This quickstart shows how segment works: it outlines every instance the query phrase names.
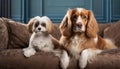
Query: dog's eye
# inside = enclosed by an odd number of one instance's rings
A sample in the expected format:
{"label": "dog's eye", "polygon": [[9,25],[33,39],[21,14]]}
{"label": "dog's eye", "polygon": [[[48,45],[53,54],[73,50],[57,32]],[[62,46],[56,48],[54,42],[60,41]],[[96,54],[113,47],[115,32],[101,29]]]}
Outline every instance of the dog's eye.
{"label": "dog's eye", "polygon": [[44,23],[40,24],[45,27],[46,27],[46,24]]}
{"label": "dog's eye", "polygon": [[85,19],[88,17],[84,16],[81,18]]}
{"label": "dog's eye", "polygon": [[38,27],[39,23],[38,21],[36,22],[35,23],[35,27]]}
{"label": "dog's eye", "polygon": [[75,14],[71,17],[74,19],[77,19],[77,16]]}

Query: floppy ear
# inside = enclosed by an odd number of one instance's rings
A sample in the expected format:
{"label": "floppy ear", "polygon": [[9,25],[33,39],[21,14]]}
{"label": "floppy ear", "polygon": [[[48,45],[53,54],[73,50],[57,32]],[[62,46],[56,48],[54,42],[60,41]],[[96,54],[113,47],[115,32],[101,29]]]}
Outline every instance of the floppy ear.
{"label": "floppy ear", "polygon": [[69,9],[63,19],[59,27],[61,34],[65,36],[70,36],[71,34],[71,25],[72,27],[71,18],[72,11],[73,10]]}
{"label": "floppy ear", "polygon": [[27,28],[30,34],[31,33],[32,35],[33,31],[33,27],[34,21],[36,19],[33,18],[31,19],[30,20],[27,25]]}
{"label": "floppy ear", "polygon": [[53,29],[53,24],[49,17],[45,16],[42,17],[45,18],[47,21],[46,25],[47,31],[48,33],[52,33]]}
{"label": "floppy ear", "polygon": [[30,19],[30,20],[27,25],[27,28],[30,34],[31,33],[32,34],[34,29],[33,25],[34,25],[35,20],[39,20],[40,18],[40,16],[36,16],[36,17]]}
{"label": "floppy ear", "polygon": [[98,25],[96,20],[94,16],[92,11],[89,11],[88,18],[89,18],[88,21],[86,29],[86,35],[91,38],[92,38],[96,37],[98,30]]}

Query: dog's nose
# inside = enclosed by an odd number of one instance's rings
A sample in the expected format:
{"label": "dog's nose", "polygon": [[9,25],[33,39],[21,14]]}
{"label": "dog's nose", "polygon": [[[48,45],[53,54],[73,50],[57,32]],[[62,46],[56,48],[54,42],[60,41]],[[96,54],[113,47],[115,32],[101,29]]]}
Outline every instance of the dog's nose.
{"label": "dog's nose", "polygon": [[41,30],[41,28],[38,28],[38,30]]}
{"label": "dog's nose", "polygon": [[81,29],[82,25],[81,23],[77,23],[77,27],[80,27]]}

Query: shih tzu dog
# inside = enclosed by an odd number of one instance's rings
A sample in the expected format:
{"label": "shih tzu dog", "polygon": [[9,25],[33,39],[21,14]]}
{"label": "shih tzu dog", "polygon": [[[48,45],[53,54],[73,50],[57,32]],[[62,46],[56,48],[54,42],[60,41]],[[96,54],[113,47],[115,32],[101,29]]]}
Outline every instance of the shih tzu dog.
{"label": "shih tzu dog", "polygon": [[50,19],[46,16],[41,17],[37,16],[33,18],[28,22],[28,31],[32,34],[30,38],[29,45],[29,47],[28,48],[24,48],[23,50],[24,54],[25,57],[29,57],[33,55],[36,55],[34,54],[38,51],[36,50],[40,50],[46,52],[52,52],[57,56],[60,58],[61,67],[64,69],[66,69],[68,66],[69,65],[65,63],[69,63],[69,59],[67,51],[65,47],[60,44],[58,40],[51,36],[53,35],[49,34],[52,32],[53,26],[53,25]]}
{"label": "shih tzu dog", "polygon": [[52,30],[52,25],[50,19],[47,17],[46,16],[42,17],[37,16],[37,17],[34,18],[29,21],[28,25],[28,29],[30,33],[32,33],[31,37],[30,38],[29,47],[24,49],[23,48],[24,54],[26,57],[29,57],[35,54],[36,53],[36,49],[42,50],[43,51],[47,51],[47,52],[52,50],[54,46],[51,40],[51,35],[49,34]]}

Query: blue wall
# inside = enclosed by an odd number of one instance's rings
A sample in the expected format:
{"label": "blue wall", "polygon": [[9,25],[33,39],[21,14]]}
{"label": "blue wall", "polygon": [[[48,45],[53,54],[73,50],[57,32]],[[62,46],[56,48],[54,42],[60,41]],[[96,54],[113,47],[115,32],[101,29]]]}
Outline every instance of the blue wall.
{"label": "blue wall", "polygon": [[11,17],[12,19],[17,21],[26,22],[31,18],[35,16],[45,16],[43,15],[50,17],[53,22],[60,22],[65,14],[68,8],[82,7],[85,8],[89,9],[93,11],[98,22],[111,22],[115,21],[120,20],[120,0],[11,0]]}

